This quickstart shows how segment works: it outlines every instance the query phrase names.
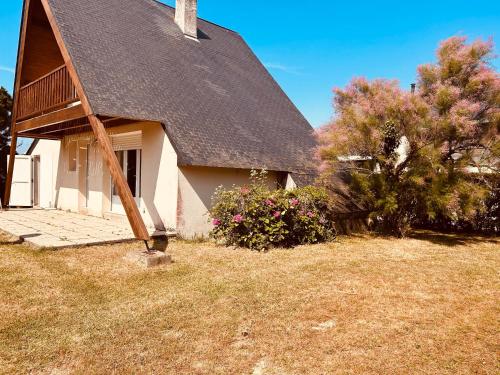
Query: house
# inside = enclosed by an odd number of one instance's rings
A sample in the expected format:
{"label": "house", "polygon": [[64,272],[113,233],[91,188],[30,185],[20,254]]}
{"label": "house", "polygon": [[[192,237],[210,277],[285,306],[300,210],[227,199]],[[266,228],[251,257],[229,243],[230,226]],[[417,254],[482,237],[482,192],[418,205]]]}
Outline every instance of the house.
{"label": "house", "polygon": [[[31,152],[40,156],[40,165],[50,165],[54,173],[47,180],[52,181],[40,201],[44,205],[85,214],[120,219],[126,215],[138,239],[149,239],[151,228],[162,230],[170,228],[185,236],[207,233],[210,228],[206,215],[214,190],[220,185],[228,186],[246,184],[251,169],[268,169],[271,186],[294,186],[312,167],[312,150],[315,144],[312,128],[239,35],[235,32],[198,18],[196,0],[177,0],[175,9],[153,0],[25,0],[21,30],[15,85],[13,143],[20,137],[40,139]],[[5,199],[8,204],[14,162],[9,163]]]}

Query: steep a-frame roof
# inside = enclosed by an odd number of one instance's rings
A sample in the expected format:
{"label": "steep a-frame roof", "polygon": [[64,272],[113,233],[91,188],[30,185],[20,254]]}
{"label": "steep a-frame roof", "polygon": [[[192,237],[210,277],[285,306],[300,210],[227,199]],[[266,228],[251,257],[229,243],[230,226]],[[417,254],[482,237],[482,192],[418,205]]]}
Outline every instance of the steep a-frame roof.
{"label": "steep a-frame roof", "polygon": [[174,21],[174,9],[152,0],[47,0],[94,114],[163,122],[178,154],[180,165],[246,168],[264,168],[281,171],[303,170],[311,160],[311,151],[315,144],[312,128],[253,53],[239,34],[203,20],[198,21],[199,41],[191,40],[185,37]]}

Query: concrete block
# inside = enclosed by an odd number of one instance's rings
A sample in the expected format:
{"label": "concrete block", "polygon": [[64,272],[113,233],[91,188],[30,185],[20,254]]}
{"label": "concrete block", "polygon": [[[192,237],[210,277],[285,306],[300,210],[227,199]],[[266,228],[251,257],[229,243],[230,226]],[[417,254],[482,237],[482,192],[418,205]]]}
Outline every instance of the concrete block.
{"label": "concrete block", "polygon": [[159,251],[147,251],[135,250],[137,251],[132,251],[128,253],[125,257],[126,260],[137,264],[146,268],[149,268],[162,265],[169,264],[172,262],[171,256]]}

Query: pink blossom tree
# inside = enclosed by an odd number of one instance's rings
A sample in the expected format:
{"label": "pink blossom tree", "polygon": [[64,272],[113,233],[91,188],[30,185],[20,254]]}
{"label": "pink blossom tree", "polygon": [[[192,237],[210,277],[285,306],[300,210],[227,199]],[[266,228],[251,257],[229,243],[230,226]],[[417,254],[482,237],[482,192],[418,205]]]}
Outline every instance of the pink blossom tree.
{"label": "pink blossom tree", "polygon": [[469,174],[472,165],[480,172],[496,172],[499,155],[499,118],[500,80],[490,63],[494,45],[490,42],[477,41],[468,45],[464,38],[450,38],[442,43],[437,53],[438,63],[421,66],[418,70],[418,90],[414,93],[401,89],[397,81],[381,80],[369,81],[363,78],[356,78],[344,89],[334,89],[335,119],[318,131],[320,168],[326,182],[333,173],[347,173],[351,179],[351,191],[354,197],[368,209],[380,229],[401,236],[417,219],[433,219],[440,215],[472,215],[486,193],[485,185]]}
{"label": "pink blossom tree", "polygon": [[500,107],[500,77],[490,63],[493,56],[493,42],[477,40],[470,44],[466,43],[466,37],[452,37],[442,42],[437,52],[438,63],[422,65],[418,69],[418,94],[432,107],[434,120],[440,132],[443,162],[452,167],[454,172],[460,172],[469,167],[473,166],[480,172],[498,172],[499,149]]}

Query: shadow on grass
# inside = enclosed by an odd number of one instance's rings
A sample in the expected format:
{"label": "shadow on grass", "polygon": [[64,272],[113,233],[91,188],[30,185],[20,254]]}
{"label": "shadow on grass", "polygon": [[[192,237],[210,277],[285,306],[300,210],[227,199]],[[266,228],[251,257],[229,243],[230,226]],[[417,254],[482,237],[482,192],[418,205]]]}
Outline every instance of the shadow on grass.
{"label": "shadow on grass", "polygon": [[445,233],[435,232],[423,230],[418,230],[409,234],[408,237],[409,238],[431,242],[431,243],[441,245],[453,247],[453,246],[466,245],[471,245],[481,243],[498,243],[500,246],[500,239],[497,237],[489,237],[479,236],[474,234],[458,233]]}
{"label": "shadow on grass", "polygon": [[14,239],[12,240],[5,240],[0,241],[0,246],[15,245],[19,245],[23,243],[24,241],[21,239]]}
{"label": "shadow on grass", "polygon": [[3,232],[0,231],[0,246],[19,245],[23,243],[25,241],[20,237],[16,236]]}

